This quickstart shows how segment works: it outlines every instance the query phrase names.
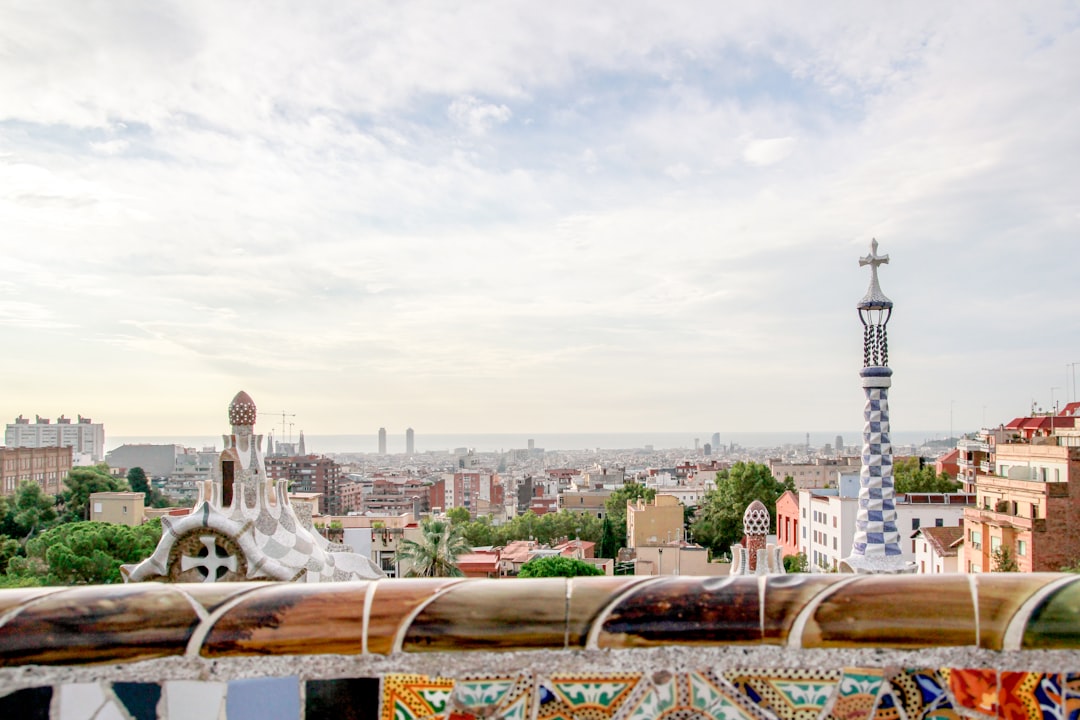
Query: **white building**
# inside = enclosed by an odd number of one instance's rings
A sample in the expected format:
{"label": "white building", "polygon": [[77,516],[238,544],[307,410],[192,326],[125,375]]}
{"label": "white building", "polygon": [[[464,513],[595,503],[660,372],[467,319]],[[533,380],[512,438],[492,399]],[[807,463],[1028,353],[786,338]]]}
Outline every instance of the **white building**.
{"label": "white building", "polygon": [[[800,527],[799,548],[806,556],[812,570],[829,571],[837,569],[841,560],[851,555],[856,526],[858,507],[858,475],[846,474],[840,477],[840,488],[806,489],[799,491]],[[914,493],[896,496],[897,526],[903,539],[900,544],[904,561],[915,563],[918,540],[911,538],[913,532],[923,527],[946,527],[959,525],[962,521],[964,507],[975,504],[974,494]]]}
{"label": "white building", "polygon": [[962,543],[964,531],[963,526],[952,526],[938,527],[922,527],[913,534],[916,547],[915,556],[916,572],[923,574],[935,574],[959,572],[958,549]]}
{"label": "white building", "polygon": [[34,423],[20,415],[14,422],[6,425],[4,444],[8,447],[40,448],[45,447],[72,447],[73,465],[89,465],[97,463],[103,459],[105,440],[103,423],[92,423],[91,418],[85,418],[80,415],[75,423],[64,416],[59,417],[54,424],[49,419],[37,416]]}

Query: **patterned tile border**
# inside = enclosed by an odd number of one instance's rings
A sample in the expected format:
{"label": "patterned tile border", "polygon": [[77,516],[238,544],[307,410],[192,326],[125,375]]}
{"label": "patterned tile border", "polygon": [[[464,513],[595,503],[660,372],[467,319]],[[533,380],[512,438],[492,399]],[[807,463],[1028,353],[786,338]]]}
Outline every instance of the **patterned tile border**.
{"label": "patterned tile border", "polygon": [[390,720],[906,720],[940,718],[1065,719],[1080,713],[1080,674],[996,671],[983,669],[938,668],[805,670],[748,669],[723,673],[704,670],[673,672],[545,675],[538,673],[480,675],[454,679],[412,674],[305,681],[295,676],[236,680],[227,683],[179,681],[135,683],[78,683],[34,687],[0,694],[0,717],[33,720],[198,720],[353,719]]}
{"label": "patterned tile border", "polygon": [[925,576],[845,576],[799,575],[731,578],[647,577],[520,580],[394,580],[316,585],[282,583],[156,584],[0,591],[0,666],[121,664],[166,657],[213,658],[304,655],[388,655],[392,653],[545,650],[599,650],[668,646],[755,646],[800,649],[916,649],[964,647],[995,651],[1080,649],[1080,577],[1060,574]]}

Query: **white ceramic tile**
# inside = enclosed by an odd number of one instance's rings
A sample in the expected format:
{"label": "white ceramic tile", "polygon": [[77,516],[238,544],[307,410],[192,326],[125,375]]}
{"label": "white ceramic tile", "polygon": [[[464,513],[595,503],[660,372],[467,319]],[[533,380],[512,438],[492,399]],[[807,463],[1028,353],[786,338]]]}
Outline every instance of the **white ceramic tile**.
{"label": "white ceramic tile", "polygon": [[106,701],[104,689],[97,683],[78,683],[61,685],[58,720],[91,720]]}
{"label": "white ceramic tile", "polygon": [[184,681],[169,681],[164,684],[165,705],[167,709],[167,720],[223,720],[224,699],[227,685],[225,683]]}
{"label": "white ceramic tile", "polygon": [[125,712],[120,710],[114,700],[108,700],[105,705],[94,717],[94,720],[130,720],[130,718]]}

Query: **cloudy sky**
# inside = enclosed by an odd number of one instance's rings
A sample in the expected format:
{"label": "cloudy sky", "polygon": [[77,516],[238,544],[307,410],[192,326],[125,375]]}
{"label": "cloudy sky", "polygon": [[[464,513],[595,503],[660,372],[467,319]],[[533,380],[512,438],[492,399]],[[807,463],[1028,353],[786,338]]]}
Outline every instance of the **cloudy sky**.
{"label": "cloudy sky", "polygon": [[1076,2],[851,4],[672,2],[71,3],[26,1],[0,7],[0,416],[83,414],[105,422],[108,435],[208,434],[224,430],[224,405],[242,388],[266,411],[289,410],[308,434],[394,432],[517,432],[811,430],[861,428],[861,329],[854,309],[870,278],[857,262],[875,236],[893,261],[880,272],[883,289],[897,303],[890,334],[895,429],[969,429],[1077,395],[1071,378],[1080,354],[1080,7]]}

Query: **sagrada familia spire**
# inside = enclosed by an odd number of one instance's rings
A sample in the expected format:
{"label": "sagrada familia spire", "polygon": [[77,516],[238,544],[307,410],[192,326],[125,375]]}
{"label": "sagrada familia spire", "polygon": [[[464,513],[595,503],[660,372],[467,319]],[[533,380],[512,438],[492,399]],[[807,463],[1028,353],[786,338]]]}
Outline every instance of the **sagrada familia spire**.
{"label": "sagrada familia spire", "polygon": [[902,560],[896,519],[894,479],[888,400],[892,371],[888,366],[888,348],[886,327],[893,311],[893,303],[881,290],[878,278],[878,267],[889,262],[888,255],[878,255],[878,241],[871,241],[871,253],[859,259],[860,266],[870,265],[871,277],[869,289],[857,306],[864,331],[863,366],[860,375],[865,396],[862,459],[858,512],[852,554],[841,562],[842,571],[861,573],[903,573],[913,570]]}

